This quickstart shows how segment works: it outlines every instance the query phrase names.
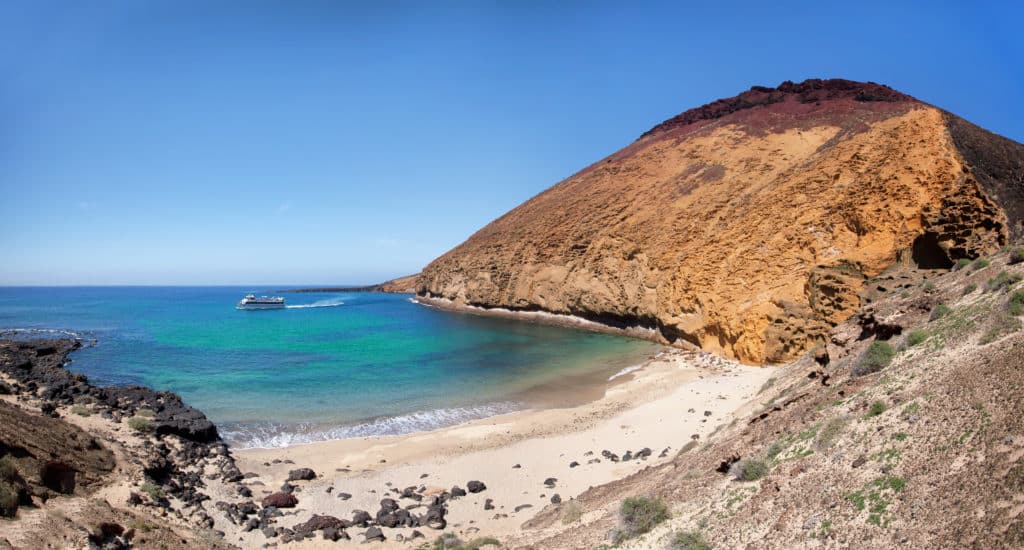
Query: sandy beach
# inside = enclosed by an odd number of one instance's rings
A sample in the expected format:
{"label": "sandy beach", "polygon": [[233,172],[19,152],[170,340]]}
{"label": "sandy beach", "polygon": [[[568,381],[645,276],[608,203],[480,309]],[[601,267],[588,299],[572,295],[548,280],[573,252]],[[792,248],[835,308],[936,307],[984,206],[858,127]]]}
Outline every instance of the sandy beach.
{"label": "sandy beach", "polygon": [[[420,502],[399,495],[407,487],[428,497],[457,486],[465,490],[469,481],[481,481],[487,489],[450,500],[446,530],[466,539],[489,535],[512,547],[526,544],[543,533],[520,530],[523,523],[557,499],[566,504],[586,489],[615,480],[671,458],[687,443],[704,441],[720,425],[730,423],[773,374],[773,369],[746,366],[710,354],[666,348],[634,371],[607,381],[603,396],[581,405],[519,411],[424,433],[331,441],[274,449],[254,449],[233,451],[256,501],[278,490],[294,468],[312,468],[318,476],[311,481],[293,481],[299,504],[277,523],[288,528],[317,514],[349,519],[356,509],[376,514],[382,498],[393,498],[404,508]],[[217,528],[229,533],[227,541],[246,547],[260,547],[268,540],[259,532],[240,533],[219,514]],[[414,529],[385,529],[387,547],[408,547]],[[316,539],[293,542],[296,548],[312,548],[336,544]],[[365,529],[349,528],[352,544],[362,543]],[[419,531],[431,542],[441,532],[421,527]],[[215,498],[228,487],[211,486]]]}

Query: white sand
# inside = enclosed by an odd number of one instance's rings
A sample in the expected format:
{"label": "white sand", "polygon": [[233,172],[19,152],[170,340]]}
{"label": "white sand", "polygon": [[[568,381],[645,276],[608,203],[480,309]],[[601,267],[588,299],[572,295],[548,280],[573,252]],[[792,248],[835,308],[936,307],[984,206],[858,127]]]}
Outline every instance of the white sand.
{"label": "white sand", "polygon": [[[292,468],[311,467],[321,476],[310,482],[294,482],[300,488],[297,512],[279,519],[279,525],[289,526],[306,520],[315,513],[350,519],[355,508],[375,514],[383,497],[395,498],[404,507],[416,502],[388,492],[392,488],[426,485],[427,495],[475,480],[486,483],[486,491],[450,501],[447,529],[465,539],[489,535],[505,541],[520,532],[519,526],[550,503],[553,493],[567,501],[591,487],[609,482],[670,458],[697,433],[703,441],[719,424],[731,422],[734,413],[751,400],[774,371],[770,369],[746,366],[703,353],[668,349],[639,370],[609,382],[604,398],[573,408],[520,411],[424,433],[322,442],[280,449],[242,450],[234,452],[241,471],[260,474],[252,488],[256,501],[279,488]],[[240,533],[217,512],[218,528],[228,533],[227,540],[245,547],[259,547],[268,541],[260,532]],[[634,452],[648,446],[654,453],[649,459],[614,463],[600,456],[605,449],[621,456],[628,450]],[[398,533],[408,537],[413,529],[384,529],[390,541],[374,547],[411,547],[395,540]],[[315,539],[287,545],[296,548],[337,547],[341,544]],[[362,543],[364,528],[348,528],[353,544]],[[555,489],[545,488],[543,481],[551,476],[558,479]],[[430,541],[441,532],[420,527]],[[493,498],[495,510],[484,511],[484,501]],[[353,496],[347,502],[336,497],[342,491]],[[522,504],[533,505],[517,513],[513,509]],[[591,458],[601,458],[601,463],[587,464]],[[295,462],[273,464],[275,459]],[[658,457],[667,448],[667,459]],[[571,461],[581,465],[570,469]]]}

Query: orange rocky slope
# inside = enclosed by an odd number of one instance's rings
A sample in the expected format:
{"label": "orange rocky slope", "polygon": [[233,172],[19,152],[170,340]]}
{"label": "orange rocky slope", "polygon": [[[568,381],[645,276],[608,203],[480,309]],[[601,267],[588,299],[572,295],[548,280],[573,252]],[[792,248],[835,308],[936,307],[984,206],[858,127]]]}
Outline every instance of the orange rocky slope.
{"label": "orange rocky slope", "polygon": [[787,361],[824,340],[829,329],[860,307],[863,280],[904,259],[925,267],[950,267],[955,259],[988,253],[1023,231],[1024,147],[886,87],[842,80],[812,80],[773,88],[756,87],[736,97],[688,111],[653,128],[634,143],[552,187],[499,218],[426,267],[415,283],[419,296],[451,304],[575,315],[618,328],[640,329],[657,340],[674,343],[686,342],[751,363]]}

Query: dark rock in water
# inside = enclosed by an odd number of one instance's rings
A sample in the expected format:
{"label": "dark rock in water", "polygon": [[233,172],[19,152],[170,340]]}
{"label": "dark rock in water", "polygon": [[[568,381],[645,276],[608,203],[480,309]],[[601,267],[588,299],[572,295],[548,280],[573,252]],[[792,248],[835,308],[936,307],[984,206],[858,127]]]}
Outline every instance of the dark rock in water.
{"label": "dark rock in water", "polygon": [[550,478],[545,479],[543,483],[547,488],[554,488],[557,482],[557,478],[552,477],[548,477]]}
{"label": "dark rock in water", "polygon": [[352,524],[358,526],[362,527],[366,527],[374,518],[367,512],[362,510],[354,510],[353,515]]}
{"label": "dark rock in water", "polygon": [[649,448],[645,447],[641,449],[641,450],[637,452],[635,456],[638,458],[642,458],[646,459],[646,458],[651,456],[653,451]]}
{"label": "dark rock in water", "polygon": [[261,502],[263,507],[290,508],[295,507],[299,500],[292,494],[279,492],[270,495],[264,498]]}
{"label": "dark rock in water", "polygon": [[364,533],[365,541],[363,542],[378,541],[385,541],[386,539],[382,531],[377,527],[371,527]]}
{"label": "dark rock in water", "polygon": [[453,486],[450,492],[451,496],[454,497],[459,497],[466,496],[467,492],[458,486]]}
{"label": "dark rock in water", "polygon": [[569,465],[570,468],[574,468],[580,465],[580,463],[576,461],[572,461]]}
{"label": "dark rock in water", "polygon": [[351,494],[344,492],[339,492],[337,496],[339,498],[343,500],[347,500],[351,498],[352,496]]}
{"label": "dark rock in water", "polygon": [[517,463],[518,464],[513,465],[512,468],[513,469],[520,469],[521,467],[521,465]]}
{"label": "dark rock in water", "polygon": [[563,501],[562,500],[559,494],[555,494],[551,496],[550,502],[553,504],[559,504]]}
{"label": "dark rock in water", "polygon": [[311,480],[316,478],[316,474],[313,469],[307,468],[300,468],[293,470],[289,471],[287,481],[298,481]]}
{"label": "dark rock in water", "polygon": [[484,506],[484,510],[493,510],[494,508],[492,499],[489,498],[485,500]]}
{"label": "dark rock in water", "polygon": [[479,481],[474,481],[467,482],[467,488],[470,493],[478,493],[486,490],[486,485]]}
{"label": "dark rock in water", "polygon": [[524,504],[517,506],[514,508],[514,512],[518,512],[525,509],[531,508],[534,507],[530,504]]}
{"label": "dark rock in water", "polygon": [[624,462],[633,460],[633,456],[631,452],[627,450],[622,456],[621,459]]}

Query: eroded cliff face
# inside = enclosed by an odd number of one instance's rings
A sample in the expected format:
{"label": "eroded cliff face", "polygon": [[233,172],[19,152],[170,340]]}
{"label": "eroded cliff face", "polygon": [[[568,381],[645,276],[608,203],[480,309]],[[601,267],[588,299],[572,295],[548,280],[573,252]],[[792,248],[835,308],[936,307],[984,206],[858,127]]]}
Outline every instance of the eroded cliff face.
{"label": "eroded cliff face", "polygon": [[[1005,202],[991,194],[955,144],[948,114],[880,85],[833,80],[761,88],[684,113],[652,129],[635,143],[572,176],[502,216],[429,265],[415,282],[418,294],[449,299],[458,304],[571,314],[617,326],[650,328],[663,342],[686,342],[751,363],[786,361],[824,340],[829,328],[849,316],[860,304],[859,293],[865,279],[904,259],[928,268],[950,267],[956,259],[990,252],[1005,242],[1011,231]],[[960,133],[979,143],[974,127]],[[1004,157],[1021,154],[1011,141]]]}

